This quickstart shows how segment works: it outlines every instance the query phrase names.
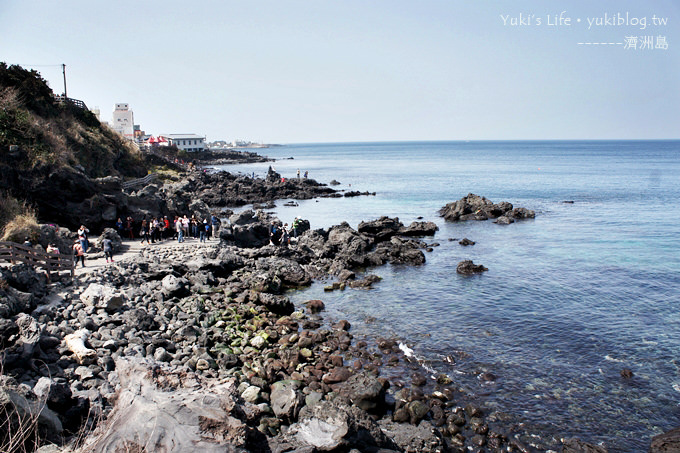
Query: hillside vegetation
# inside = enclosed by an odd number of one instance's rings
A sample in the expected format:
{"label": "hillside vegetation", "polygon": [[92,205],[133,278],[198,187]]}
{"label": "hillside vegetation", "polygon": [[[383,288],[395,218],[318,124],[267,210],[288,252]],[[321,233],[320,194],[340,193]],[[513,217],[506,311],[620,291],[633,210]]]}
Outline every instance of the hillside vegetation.
{"label": "hillside vegetation", "polygon": [[119,176],[138,176],[146,173],[141,155],[135,147],[109,128],[101,124],[92,112],[67,103],[58,103],[49,87],[36,71],[29,71],[17,66],[9,66],[0,62],[0,149],[3,154],[3,164],[7,161],[5,154],[9,153],[10,145],[18,146],[19,159],[11,159],[23,169],[29,169],[44,165],[80,167],[88,177]]}
{"label": "hillside vegetation", "polygon": [[[95,178],[114,176],[124,179],[144,176],[148,170],[143,156],[137,148],[107,126],[100,123],[92,112],[67,102],[59,102],[50,88],[38,72],[17,66],[0,63],[0,196],[5,206],[24,206],[17,215],[33,212],[41,222],[57,222],[72,227],[82,220],[73,217],[85,208],[94,209],[92,198],[98,191]],[[4,214],[0,219],[0,231],[11,220]]]}

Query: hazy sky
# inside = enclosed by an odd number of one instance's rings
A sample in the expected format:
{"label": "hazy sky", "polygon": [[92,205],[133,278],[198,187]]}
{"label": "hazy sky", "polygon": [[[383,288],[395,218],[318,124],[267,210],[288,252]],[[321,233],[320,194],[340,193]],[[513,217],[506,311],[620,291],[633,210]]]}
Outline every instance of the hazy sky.
{"label": "hazy sky", "polygon": [[[230,1],[184,0],[0,0],[0,61],[37,69],[57,94],[64,91],[60,64],[66,64],[68,95],[102,111],[102,119],[109,121],[115,102],[129,102],[135,121],[148,133],[192,133],[204,135],[209,139],[242,139],[275,143],[390,140],[680,138],[680,2],[676,0],[629,1],[387,0]],[[522,25],[510,25],[522,13]],[[668,21],[652,23],[654,16]]]}

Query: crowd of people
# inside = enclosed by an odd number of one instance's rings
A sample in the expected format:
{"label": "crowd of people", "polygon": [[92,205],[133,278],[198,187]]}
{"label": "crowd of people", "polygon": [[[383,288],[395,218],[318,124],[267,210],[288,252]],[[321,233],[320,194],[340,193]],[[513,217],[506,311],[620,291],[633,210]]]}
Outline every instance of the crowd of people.
{"label": "crowd of people", "polygon": [[297,238],[298,234],[298,228],[301,220],[300,217],[295,217],[290,229],[287,222],[282,225],[280,222],[272,221],[270,227],[270,244],[287,247],[291,241],[291,237]]}
{"label": "crowd of people", "polygon": [[208,218],[200,219],[195,216],[174,216],[171,221],[167,216],[142,219],[140,223],[136,222],[129,215],[124,222],[120,217],[116,222],[115,226],[121,238],[133,240],[141,238],[141,243],[149,244],[172,239],[180,243],[189,238],[199,239],[200,242],[204,242],[211,238],[218,239],[221,221],[217,215],[213,214]]}

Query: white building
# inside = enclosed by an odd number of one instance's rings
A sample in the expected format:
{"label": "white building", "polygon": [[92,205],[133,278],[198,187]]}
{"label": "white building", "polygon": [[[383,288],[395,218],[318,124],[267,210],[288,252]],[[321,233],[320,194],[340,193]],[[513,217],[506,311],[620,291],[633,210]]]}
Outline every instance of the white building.
{"label": "white building", "polygon": [[158,136],[165,138],[168,142],[169,145],[175,145],[179,150],[183,150],[189,152],[193,152],[204,151],[206,148],[205,141],[205,137],[194,134],[164,134]]}
{"label": "white building", "polygon": [[129,140],[134,140],[134,129],[133,112],[129,109],[129,105],[126,103],[116,103],[113,115],[112,128]]}

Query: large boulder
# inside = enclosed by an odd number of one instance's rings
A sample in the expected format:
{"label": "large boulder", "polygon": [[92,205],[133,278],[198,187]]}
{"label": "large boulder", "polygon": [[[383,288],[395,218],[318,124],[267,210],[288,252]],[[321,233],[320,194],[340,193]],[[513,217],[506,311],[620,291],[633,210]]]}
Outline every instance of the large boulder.
{"label": "large boulder", "polygon": [[396,445],[385,435],[378,425],[366,412],[351,404],[345,398],[337,397],[330,401],[321,401],[311,406],[305,406],[299,416],[299,422],[292,425],[286,433],[271,440],[270,445],[274,451],[347,451],[352,448],[362,451],[373,451],[381,449],[395,449]]}
{"label": "large boulder", "polygon": [[[595,446],[577,439],[564,439],[561,453],[607,453],[607,449],[603,446]],[[664,452],[679,451],[679,450],[660,450]],[[650,453],[653,451],[650,449]]]}
{"label": "large boulder", "polygon": [[162,279],[161,284],[161,290],[163,294],[167,298],[179,297],[180,298],[189,295],[190,291],[188,287],[189,283],[188,280],[182,277],[178,277],[173,274],[168,274]]}
{"label": "large boulder", "polygon": [[0,382],[0,413],[4,416],[0,433],[0,445],[8,446],[14,444],[16,449],[11,451],[31,451],[38,439],[38,430],[41,437],[49,441],[58,442],[63,432],[63,426],[57,414],[45,406],[43,401],[30,399],[23,395],[20,389],[11,380],[3,379]]}
{"label": "large boulder", "polygon": [[483,272],[489,269],[481,265],[475,265],[472,260],[465,260],[458,263],[456,271],[460,274],[466,275],[470,275]]}
{"label": "large boulder", "polygon": [[372,411],[382,408],[385,403],[385,386],[382,381],[372,374],[367,372],[362,372],[350,376],[345,382],[341,384],[339,391],[341,395],[347,396],[354,405],[365,411]]}
{"label": "large boulder", "polygon": [[302,266],[295,261],[286,258],[274,257],[260,258],[256,263],[256,269],[260,272],[266,272],[276,276],[284,287],[299,287],[311,285],[311,279]]}
{"label": "large boulder", "polygon": [[398,218],[390,218],[386,216],[379,217],[379,219],[367,222],[361,222],[358,226],[358,232],[374,238],[376,242],[381,242],[389,239],[400,231],[403,227],[403,225]]}
{"label": "large boulder", "polygon": [[112,413],[87,440],[84,451],[127,451],[132,448],[139,449],[144,445],[153,446],[153,451],[174,452],[194,451],[209,452],[226,452],[247,451],[247,427],[237,416],[237,402],[238,394],[233,383],[211,385],[204,383],[198,375],[187,375],[186,369],[179,371],[142,359],[118,359],[114,365],[120,381],[120,390]]}
{"label": "large boulder", "polygon": [[517,219],[532,218],[536,216],[534,212],[524,208],[513,208],[511,203],[504,201],[496,204],[484,197],[483,197],[471,193],[457,201],[448,204],[440,209],[439,214],[448,221],[484,220],[505,217],[499,223],[503,224],[512,223],[507,219]]}
{"label": "large boulder", "polygon": [[95,242],[96,247],[103,250],[103,239],[109,239],[112,241],[113,251],[117,252],[121,251],[122,247],[122,240],[120,236],[116,230],[112,228],[106,228],[98,238]]}
{"label": "large boulder", "polygon": [[399,235],[403,236],[412,237],[433,236],[435,232],[439,230],[438,226],[433,222],[413,222],[407,227],[402,227],[399,231]]}
{"label": "large boulder", "polygon": [[87,305],[105,309],[108,313],[112,313],[120,309],[125,304],[126,298],[124,294],[114,288],[96,283],[91,283],[85,291],[79,297],[82,302]]}
{"label": "large boulder", "polygon": [[275,415],[285,421],[291,421],[296,418],[304,402],[304,397],[300,390],[303,382],[294,380],[275,381],[271,386],[270,403]]}
{"label": "large boulder", "polygon": [[649,451],[649,453],[675,453],[680,452],[680,427],[679,427],[653,437]]}

